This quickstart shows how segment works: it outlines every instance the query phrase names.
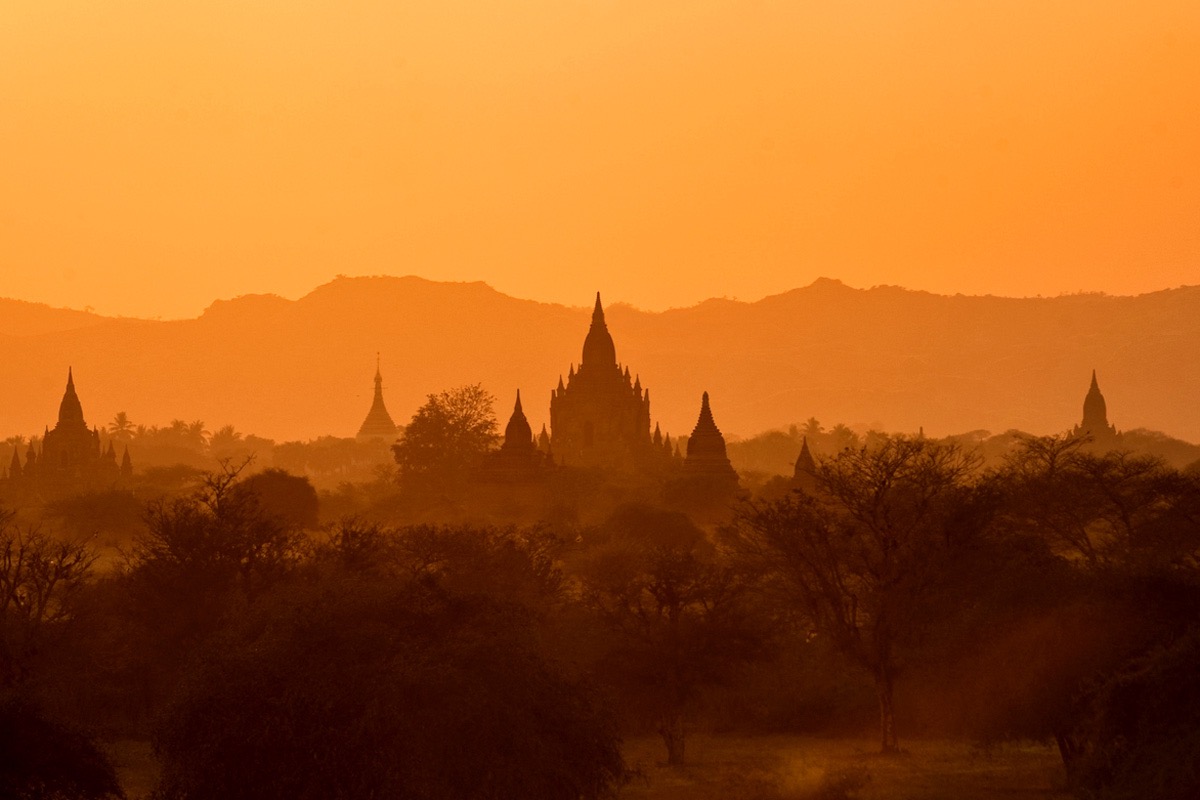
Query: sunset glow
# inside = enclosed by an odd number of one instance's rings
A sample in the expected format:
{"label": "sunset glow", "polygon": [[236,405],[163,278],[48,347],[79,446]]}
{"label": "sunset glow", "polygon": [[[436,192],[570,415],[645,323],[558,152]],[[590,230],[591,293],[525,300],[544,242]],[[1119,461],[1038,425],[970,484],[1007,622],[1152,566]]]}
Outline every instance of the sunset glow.
{"label": "sunset glow", "polygon": [[858,287],[889,283],[944,293],[1049,294],[1092,289],[1125,295],[1200,281],[1200,4],[1186,0],[1072,3],[867,0],[863,3],[577,0],[463,0],[162,3],[6,0],[0,20],[0,295],[122,315],[192,317],[217,298],[271,291],[294,299],[338,274],[416,274],[437,280],[481,280],[519,297],[581,305],[580,286],[647,309],[689,305],[712,295],[754,299],[830,275]]}

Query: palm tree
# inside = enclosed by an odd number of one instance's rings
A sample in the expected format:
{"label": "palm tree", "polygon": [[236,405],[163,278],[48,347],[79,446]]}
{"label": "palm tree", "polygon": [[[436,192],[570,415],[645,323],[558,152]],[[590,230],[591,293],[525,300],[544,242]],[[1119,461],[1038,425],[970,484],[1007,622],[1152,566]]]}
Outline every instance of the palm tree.
{"label": "palm tree", "polygon": [[838,423],[830,432],[835,444],[835,447],[839,450],[852,449],[859,447],[859,436],[854,431],[844,424]]}
{"label": "palm tree", "polygon": [[186,435],[190,442],[202,450],[208,445],[208,439],[211,435],[210,431],[206,430],[204,421],[196,420],[186,426]]}
{"label": "palm tree", "polygon": [[816,439],[824,430],[824,429],[820,422],[814,417],[810,417],[806,422],[803,429],[804,434],[811,439]]}
{"label": "palm tree", "polygon": [[212,434],[209,440],[209,445],[211,449],[216,450],[231,447],[242,442],[243,438],[242,434],[236,431],[233,425],[225,425],[216,432]]}
{"label": "palm tree", "polygon": [[135,427],[125,411],[122,411],[117,413],[112,422],[108,424],[107,429],[111,437],[116,440],[122,442],[128,442],[133,438]]}

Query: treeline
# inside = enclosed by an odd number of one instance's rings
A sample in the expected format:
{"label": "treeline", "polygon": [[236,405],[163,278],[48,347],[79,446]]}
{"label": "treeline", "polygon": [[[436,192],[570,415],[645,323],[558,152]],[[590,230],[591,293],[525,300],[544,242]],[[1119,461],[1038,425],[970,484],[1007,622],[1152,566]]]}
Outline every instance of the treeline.
{"label": "treeline", "polygon": [[[877,426],[837,424],[827,427],[815,418],[809,418],[804,424],[763,432],[750,437],[731,437],[726,445],[729,457],[744,479],[753,484],[761,484],[774,475],[790,475],[803,442],[807,440],[810,450],[816,455],[833,456],[845,450],[872,446],[890,434]],[[1163,433],[1139,428],[1121,433],[1120,449],[1161,459],[1169,465],[1183,469],[1200,463],[1200,445],[1180,440]],[[1031,435],[1020,430],[1011,430],[996,434],[986,430],[975,430],[940,438],[943,442],[957,444],[975,450],[988,466],[1000,466],[1006,458],[1014,454]]]}
{"label": "treeline", "polygon": [[884,437],[821,460],[795,491],[744,498],[721,526],[703,530],[684,513],[644,500],[619,504],[597,524],[561,518],[532,526],[403,525],[349,518],[318,530],[317,495],[307,480],[276,471],[247,476],[232,466],[207,474],[195,492],[152,500],[123,568],[97,575],[87,545],[59,542],[9,519],[0,537],[2,713],[11,729],[64,755],[50,761],[6,762],[5,796],[34,797],[41,786],[74,786],[78,797],[116,796],[114,774],[80,733],[153,739],[162,770],[157,797],[171,798],[268,797],[603,797],[629,777],[618,750],[621,733],[655,730],[669,763],[685,761],[689,729],[857,731],[870,724],[883,752],[901,751],[906,736],[941,732],[984,741],[1030,737],[1056,741],[1070,784],[1083,798],[1196,796],[1200,698],[1194,673],[1200,650],[1200,484],[1195,476],[1129,453],[1096,454],[1066,439],[1027,439],[996,467],[963,446],[906,437]]}

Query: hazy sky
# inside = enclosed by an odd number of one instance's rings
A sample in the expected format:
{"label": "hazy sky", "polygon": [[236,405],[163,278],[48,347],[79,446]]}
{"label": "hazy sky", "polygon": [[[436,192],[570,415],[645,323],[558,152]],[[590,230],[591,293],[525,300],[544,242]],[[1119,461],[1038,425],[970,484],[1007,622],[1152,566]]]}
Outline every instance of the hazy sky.
{"label": "hazy sky", "polygon": [[0,5],[0,295],[135,315],[192,316],[215,298],[262,291],[295,297],[338,274],[417,274],[434,279],[481,280],[514,295],[585,306],[593,290],[652,310],[721,295],[752,299],[828,275],[858,286],[892,283],[950,293],[1047,294],[1083,290],[1133,293],[1200,281],[1200,4],[1194,0],[825,0],[204,0],[1,0]]}

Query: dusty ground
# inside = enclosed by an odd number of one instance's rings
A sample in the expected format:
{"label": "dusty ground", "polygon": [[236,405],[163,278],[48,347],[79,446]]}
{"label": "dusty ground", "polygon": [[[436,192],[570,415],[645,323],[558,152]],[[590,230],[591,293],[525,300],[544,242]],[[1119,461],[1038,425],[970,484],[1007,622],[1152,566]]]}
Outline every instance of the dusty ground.
{"label": "dusty ground", "polygon": [[[863,740],[823,739],[789,736],[731,737],[693,736],[688,743],[688,764],[677,769],[664,766],[665,750],[656,738],[640,738],[627,741],[625,751],[628,764],[642,773],[621,793],[621,800],[842,800],[852,798],[865,800],[1067,800],[1071,797],[1065,790],[1061,763],[1055,749],[1037,744],[1004,745],[985,752],[967,743],[940,741],[912,741],[901,743],[907,753],[890,758],[877,755],[874,744]],[[835,791],[839,784],[850,791]]]}
{"label": "dusty ground", "polygon": [[[946,741],[907,741],[904,755],[883,758],[874,752],[874,743],[855,739],[826,739],[792,736],[691,736],[688,741],[688,764],[678,768],[667,767],[661,741],[651,737],[631,738],[624,747],[627,763],[640,774],[620,793],[621,800],[1002,800],[1071,800],[1063,787],[1062,767],[1055,749],[1037,744],[1004,745],[986,752],[966,743]],[[108,748],[130,800],[146,797],[153,785],[156,769],[148,743],[124,740]],[[838,793],[835,787],[849,788],[859,784],[859,789]]]}

